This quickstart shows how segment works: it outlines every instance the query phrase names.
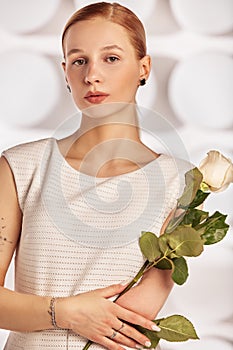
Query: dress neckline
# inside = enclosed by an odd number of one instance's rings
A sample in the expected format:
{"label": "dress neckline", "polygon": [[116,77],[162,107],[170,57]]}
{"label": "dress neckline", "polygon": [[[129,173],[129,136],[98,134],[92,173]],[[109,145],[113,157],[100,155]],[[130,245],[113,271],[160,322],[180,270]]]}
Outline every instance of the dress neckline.
{"label": "dress neckline", "polygon": [[51,138],[55,145],[55,150],[58,157],[60,158],[67,168],[68,168],[77,175],[89,177],[89,178],[99,180],[105,180],[123,177],[126,176],[134,175],[135,174],[146,169],[150,166],[157,163],[157,162],[161,162],[159,161],[167,155],[164,154],[159,154],[159,156],[151,161],[147,163],[143,166],[131,171],[117,175],[115,175],[107,177],[99,177],[84,173],[79,170],[76,169],[69,164],[61,152],[58,144],[58,140],[57,139],[52,137],[53,138]]}

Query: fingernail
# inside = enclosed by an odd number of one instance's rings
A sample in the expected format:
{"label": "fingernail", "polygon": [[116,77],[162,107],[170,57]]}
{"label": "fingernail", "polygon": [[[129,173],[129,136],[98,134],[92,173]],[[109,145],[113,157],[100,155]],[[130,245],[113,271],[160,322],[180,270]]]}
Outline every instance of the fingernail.
{"label": "fingernail", "polygon": [[108,300],[113,302],[115,300],[116,296],[111,296],[113,297],[109,297]]}
{"label": "fingernail", "polygon": [[136,344],[136,346],[135,347],[140,350],[144,348],[142,345]]}
{"label": "fingernail", "polygon": [[153,326],[152,324],[152,328],[151,326],[152,330],[159,332],[160,330],[161,332],[161,328],[156,325],[155,323]]}
{"label": "fingernail", "polygon": [[146,347],[150,347],[151,346],[151,342],[150,341],[146,341],[145,344]]}
{"label": "fingernail", "polygon": [[127,280],[121,282],[120,284],[123,286],[124,286],[130,283],[131,279],[127,279]]}

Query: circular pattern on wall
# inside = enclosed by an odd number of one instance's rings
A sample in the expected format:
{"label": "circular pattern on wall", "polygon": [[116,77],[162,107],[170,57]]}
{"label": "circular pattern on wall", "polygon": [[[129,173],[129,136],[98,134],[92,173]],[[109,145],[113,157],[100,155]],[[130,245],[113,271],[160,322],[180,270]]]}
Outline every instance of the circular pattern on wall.
{"label": "circular pattern on wall", "polygon": [[24,126],[28,127],[37,125],[42,120],[46,117],[48,113],[52,111],[59,99],[60,83],[58,75],[53,63],[48,58],[37,53],[18,51],[8,51],[0,56],[0,110],[1,118],[5,123],[17,126]]}
{"label": "circular pattern on wall", "polygon": [[233,1],[231,0],[189,0],[190,1],[182,0],[170,0],[170,5],[174,15],[176,19],[180,26],[188,30],[209,34],[220,34],[228,32],[233,29]]}
{"label": "circular pattern on wall", "polygon": [[177,64],[172,71],[168,84],[168,94],[171,105],[178,117],[186,123],[196,124],[200,127],[217,128],[227,128],[233,126],[233,101],[232,97],[233,85],[233,61],[231,57],[220,53],[205,53],[197,55]]}
{"label": "circular pattern on wall", "polygon": [[[232,25],[232,0],[185,0],[181,1],[171,0],[171,6],[178,23],[179,22],[184,40],[171,45],[178,27],[171,20],[171,13],[168,0],[120,1],[131,8],[138,7],[137,13],[147,27],[148,37],[153,45],[153,51],[156,58],[156,98],[152,106],[165,116],[169,116],[171,111],[167,102],[167,79],[173,66],[172,62],[167,65],[166,60],[180,59],[188,48],[192,56],[199,46],[201,51],[205,42],[209,48],[213,41],[217,52],[233,52],[233,48],[229,44],[231,39],[230,35],[213,38],[203,35],[195,36],[196,41],[191,42],[189,34],[184,30],[192,30],[196,32],[213,35],[230,32]],[[198,331],[201,340],[194,343],[172,343],[162,345],[171,349],[185,350],[198,349],[218,349],[230,350],[231,346],[226,341],[232,333],[230,328],[228,333],[222,331],[232,326],[230,315],[227,324],[228,311],[231,310],[232,298],[229,292],[229,285],[231,281],[228,276],[232,274],[231,256],[228,252],[232,248],[231,231],[223,242],[229,244],[229,249],[222,249],[219,253],[220,268],[215,270],[216,274],[214,284],[212,279],[213,273],[212,260],[207,259],[204,264],[199,258],[195,260],[196,268],[194,274],[194,282],[189,289],[185,284],[178,292],[182,297],[171,296],[170,303],[175,305],[175,311],[190,317]],[[51,131],[46,123],[46,129],[42,130],[40,120],[45,120],[47,111],[52,111],[50,116],[56,126],[59,119],[53,112],[52,106],[58,95],[58,85],[49,82],[50,91],[46,98],[50,97],[50,102],[42,101],[48,106],[42,105],[40,94],[46,88],[44,78],[54,80],[54,64],[45,70],[50,74],[45,78],[43,70],[38,86],[35,82],[35,76],[39,77],[38,66],[34,65],[35,73],[28,67],[28,77],[23,76],[23,82],[19,83],[10,76],[14,66],[19,69],[17,52],[9,62],[0,55],[1,68],[0,91],[0,123],[1,149],[33,139],[43,138],[50,135]],[[75,10],[73,4],[85,5],[94,1],[88,0],[59,1],[55,0],[42,0],[38,2],[28,0],[12,1],[14,0],[1,1],[0,26],[8,30],[20,34],[14,36],[2,31],[1,36],[1,53],[12,47],[25,49],[25,44],[28,48],[51,55],[51,40],[60,39],[61,22],[66,20],[65,16]],[[193,128],[192,119],[184,114],[184,123],[178,123],[177,130],[182,139],[185,133],[185,145],[188,151],[196,148],[196,153],[192,153],[192,160],[200,156],[200,151],[218,147],[225,152],[225,147],[232,148],[233,129],[225,130],[214,127],[216,121],[225,120],[225,114],[214,113],[213,118],[209,117],[210,123],[209,127],[204,127],[201,119],[197,119],[197,127]],[[224,193],[216,196],[217,206],[213,203],[208,203],[212,210],[218,208],[232,220],[231,211],[233,194],[232,187]],[[149,89],[150,82],[144,87],[140,88],[139,105],[151,105],[155,90]],[[17,107],[16,101],[30,93],[33,97],[34,104],[33,113],[24,112],[21,105]],[[70,115],[71,108],[67,101],[72,97],[64,92],[57,107],[64,116]],[[40,37],[36,35],[21,35],[38,30],[46,24],[46,33]],[[174,9],[178,2],[182,5],[183,17],[178,20],[178,14]],[[5,340],[4,330],[0,330],[0,348],[4,348]],[[195,93],[194,82],[198,81],[197,90],[201,87],[200,79],[190,83],[189,87]],[[65,137],[74,130],[70,127],[71,131],[65,129],[65,135],[56,132],[56,136]],[[210,247],[209,254],[216,260],[215,247]],[[14,279],[11,270],[8,275],[7,287],[11,288],[9,281]],[[148,126],[153,125],[150,112],[146,121]],[[11,99],[3,100],[7,94],[5,89],[10,89]],[[201,6],[209,7],[211,11],[200,11]],[[146,139],[152,146],[155,141],[154,137],[150,141],[146,133]],[[60,10],[55,14],[55,4],[60,4]],[[30,128],[19,129],[18,125],[30,126]],[[209,331],[210,339],[205,339],[206,331]],[[185,6],[189,7],[191,11],[184,13]],[[210,275],[213,287],[207,282]],[[156,12],[161,20],[156,23]],[[63,83],[61,79],[59,84],[64,91]],[[217,20],[213,20],[213,12],[217,16]],[[204,95],[200,103],[206,103]],[[7,114],[11,111],[15,112],[11,117]],[[220,334],[222,339],[213,339]],[[194,7],[198,8],[198,13],[194,12]],[[222,265],[221,260],[226,261],[226,265]],[[221,291],[215,288],[222,285]],[[165,315],[171,314],[170,308]],[[220,95],[226,94],[224,89]],[[213,73],[218,76],[218,70]],[[230,121],[224,123],[230,126]],[[196,300],[199,295],[200,303]],[[229,84],[229,91],[233,88]],[[218,102],[213,100],[214,105]],[[193,278],[191,273],[190,282]],[[215,308],[217,303],[217,308],[213,314]],[[220,308],[221,313],[217,315]]]}
{"label": "circular pattern on wall", "polygon": [[23,33],[32,32],[42,27],[50,20],[57,10],[60,4],[60,0],[42,0],[38,1],[24,0],[17,1],[13,0],[9,0],[7,1],[1,1],[0,22],[1,27],[2,27],[8,31],[19,33]]}

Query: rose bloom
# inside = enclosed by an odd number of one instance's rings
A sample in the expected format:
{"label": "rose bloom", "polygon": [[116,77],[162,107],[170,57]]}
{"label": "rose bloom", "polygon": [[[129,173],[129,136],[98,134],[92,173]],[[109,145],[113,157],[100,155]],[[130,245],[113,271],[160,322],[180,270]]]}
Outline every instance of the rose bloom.
{"label": "rose bloom", "polygon": [[229,184],[233,182],[233,166],[232,161],[221,154],[220,152],[212,150],[207,153],[207,157],[200,163],[199,169],[203,175],[203,182],[207,184],[210,190],[214,192],[219,192],[225,190],[229,185]]}

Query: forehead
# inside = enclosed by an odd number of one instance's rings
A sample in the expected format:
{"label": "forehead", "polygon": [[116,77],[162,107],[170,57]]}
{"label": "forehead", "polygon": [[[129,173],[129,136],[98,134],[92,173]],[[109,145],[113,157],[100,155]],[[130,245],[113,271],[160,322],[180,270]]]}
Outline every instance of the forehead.
{"label": "forehead", "polygon": [[133,52],[136,51],[131,43],[129,35],[126,29],[122,26],[118,24],[112,22],[102,17],[98,17],[93,19],[80,21],[72,25],[68,30],[65,37],[64,44],[65,51],[75,48],[83,49],[88,48],[94,48],[96,49],[111,45],[116,45],[120,46],[124,50],[129,50]]}

